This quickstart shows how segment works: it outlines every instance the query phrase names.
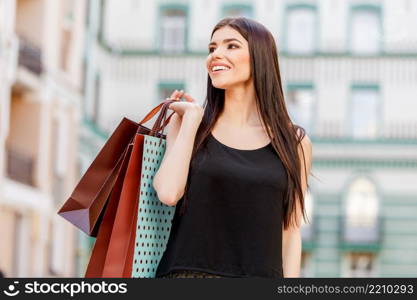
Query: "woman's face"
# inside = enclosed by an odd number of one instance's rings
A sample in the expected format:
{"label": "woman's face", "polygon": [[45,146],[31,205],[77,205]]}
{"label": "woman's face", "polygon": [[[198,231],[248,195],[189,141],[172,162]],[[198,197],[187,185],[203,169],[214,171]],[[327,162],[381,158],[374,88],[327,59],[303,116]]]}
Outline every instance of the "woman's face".
{"label": "woman's face", "polygon": [[[227,25],[215,31],[208,46],[208,56],[206,60],[206,67],[214,87],[221,89],[227,89],[233,86],[246,82],[251,79],[250,72],[250,59],[248,43],[240,33]],[[226,70],[221,69],[216,71],[217,70],[212,67],[218,64],[226,66]]]}

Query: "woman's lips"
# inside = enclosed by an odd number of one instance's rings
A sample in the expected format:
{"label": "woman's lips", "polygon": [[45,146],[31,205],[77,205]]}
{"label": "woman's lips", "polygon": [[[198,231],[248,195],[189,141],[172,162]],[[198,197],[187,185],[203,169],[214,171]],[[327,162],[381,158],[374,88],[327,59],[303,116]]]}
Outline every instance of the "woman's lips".
{"label": "woman's lips", "polygon": [[222,70],[214,71],[211,72],[212,74],[216,74],[229,71],[230,69],[226,70]]}

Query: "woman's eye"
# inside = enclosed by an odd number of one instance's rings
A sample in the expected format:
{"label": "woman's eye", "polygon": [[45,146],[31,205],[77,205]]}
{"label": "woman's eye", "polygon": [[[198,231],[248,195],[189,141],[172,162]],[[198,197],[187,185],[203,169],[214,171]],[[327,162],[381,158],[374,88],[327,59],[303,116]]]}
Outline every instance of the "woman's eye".
{"label": "woman's eye", "polygon": [[[229,49],[232,45],[233,46],[237,48],[240,48],[236,45],[234,44],[229,44],[228,47]],[[209,48],[209,53],[213,52],[215,48],[214,47],[210,47],[212,48]]]}

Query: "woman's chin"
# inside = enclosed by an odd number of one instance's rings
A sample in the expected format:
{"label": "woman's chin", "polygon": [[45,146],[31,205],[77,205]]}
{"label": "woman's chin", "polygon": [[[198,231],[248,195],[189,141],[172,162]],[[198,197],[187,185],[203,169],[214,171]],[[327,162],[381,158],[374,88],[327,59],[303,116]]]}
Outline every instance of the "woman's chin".
{"label": "woman's chin", "polygon": [[230,84],[223,83],[225,82],[220,82],[212,81],[213,88],[214,87],[218,89],[227,89],[229,85]]}

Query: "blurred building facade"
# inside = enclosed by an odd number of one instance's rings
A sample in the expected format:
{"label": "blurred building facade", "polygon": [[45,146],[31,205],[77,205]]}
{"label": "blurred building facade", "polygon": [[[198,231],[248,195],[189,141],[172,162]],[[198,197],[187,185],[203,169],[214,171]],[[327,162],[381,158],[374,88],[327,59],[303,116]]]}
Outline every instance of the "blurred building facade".
{"label": "blurred building facade", "polygon": [[202,104],[205,96],[207,80],[205,61],[208,54],[207,47],[213,26],[224,16],[246,16],[260,21],[274,34],[277,43],[287,105],[293,120],[304,127],[313,142],[313,175],[310,179],[310,189],[307,195],[307,206],[310,224],[303,224],[303,242],[302,275],[308,277],[411,277],[417,275],[417,148],[417,13],[417,2],[408,0],[389,1],[379,0],[310,0],[208,1],[198,0],[156,1],[134,0],[130,1],[92,0],[89,4],[86,45],[86,80],[81,137],[81,158],[83,169],[87,167],[108,135],[116,126],[123,116],[140,121],[148,111],[169,95],[175,89],[184,89]]}
{"label": "blurred building facade", "polygon": [[78,137],[78,129],[83,77],[82,60],[84,38],[85,6],[83,0],[66,0],[62,1],[44,0],[0,0],[0,104],[0,264],[0,268],[6,277],[64,277],[73,276],[77,273],[78,241],[74,227],[57,215],[57,211],[73,188],[79,176],[79,169],[77,161]]}

